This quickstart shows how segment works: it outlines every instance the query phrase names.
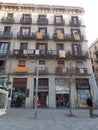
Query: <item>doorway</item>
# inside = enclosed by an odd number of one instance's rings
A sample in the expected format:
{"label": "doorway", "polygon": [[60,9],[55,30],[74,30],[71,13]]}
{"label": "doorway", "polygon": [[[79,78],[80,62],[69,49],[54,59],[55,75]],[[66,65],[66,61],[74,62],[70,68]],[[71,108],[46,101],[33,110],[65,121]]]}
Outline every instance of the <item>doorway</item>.
{"label": "doorway", "polygon": [[56,107],[69,107],[69,94],[56,94]]}

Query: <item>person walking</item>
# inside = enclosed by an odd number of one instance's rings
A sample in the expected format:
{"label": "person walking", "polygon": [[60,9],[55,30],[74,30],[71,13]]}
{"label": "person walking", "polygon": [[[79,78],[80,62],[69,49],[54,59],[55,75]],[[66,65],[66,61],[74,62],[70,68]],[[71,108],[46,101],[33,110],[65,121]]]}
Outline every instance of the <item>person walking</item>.
{"label": "person walking", "polygon": [[90,98],[89,96],[87,99],[87,104],[89,108],[90,117],[92,118],[93,116],[93,104],[92,97]]}

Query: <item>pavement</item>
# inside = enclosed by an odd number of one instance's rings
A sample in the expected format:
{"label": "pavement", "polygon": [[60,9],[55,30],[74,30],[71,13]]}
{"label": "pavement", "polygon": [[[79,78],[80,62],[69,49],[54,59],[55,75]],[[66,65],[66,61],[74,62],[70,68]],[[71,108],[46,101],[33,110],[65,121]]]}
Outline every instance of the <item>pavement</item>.
{"label": "pavement", "polygon": [[35,109],[19,108],[9,108],[8,110],[7,108],[6,114],[0,115],[0,130],[98,130],[98,109],[94,110],[94,118],[90,118],[89,115],[89,110],[87,109],[72,109],[72,114],[75,115],[71,117],[67,115],[70,115],[70,110],[68,109],[38,109],[37,113],[37,117],[35,120]]}

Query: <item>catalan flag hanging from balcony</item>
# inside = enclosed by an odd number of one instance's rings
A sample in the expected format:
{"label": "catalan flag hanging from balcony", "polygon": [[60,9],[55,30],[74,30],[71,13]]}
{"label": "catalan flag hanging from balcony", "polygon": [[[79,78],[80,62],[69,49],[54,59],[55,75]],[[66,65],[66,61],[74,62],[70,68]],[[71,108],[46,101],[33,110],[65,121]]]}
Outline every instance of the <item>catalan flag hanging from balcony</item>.
{"label": "catalan flag hanging from balcony", "polygon": [[37,33],[37,39],[42,39],[43,38],[42,33],[38,32]]}
{"label": "catalan flag hanging from balcony", "polygon": [[80,36],[77,32],[75,35],[74,33],[74,39],[76,40],[80,40]]}
{"label": "catalan flag hanging from balcony", "polygon": [[66,54],[65,56],[65,50],[59,50],[59,57],[64,58],[65,58]]}
{"label": "catalan flag hanging from balcony", "polygon": [[58,35],[58,39],[63,40],[64,39],[64,35],[65,34],[61,33],[59,34]]}

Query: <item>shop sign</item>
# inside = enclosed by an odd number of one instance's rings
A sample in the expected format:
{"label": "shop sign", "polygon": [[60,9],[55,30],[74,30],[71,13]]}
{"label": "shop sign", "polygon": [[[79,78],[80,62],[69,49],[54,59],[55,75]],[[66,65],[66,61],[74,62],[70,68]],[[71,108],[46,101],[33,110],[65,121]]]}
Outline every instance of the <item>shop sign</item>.
{"label": "shop sign", "polygon": [[56,93],[69,93],[69,88],[66,86],[56,86]]}

